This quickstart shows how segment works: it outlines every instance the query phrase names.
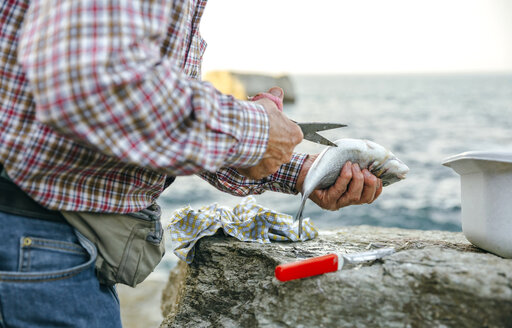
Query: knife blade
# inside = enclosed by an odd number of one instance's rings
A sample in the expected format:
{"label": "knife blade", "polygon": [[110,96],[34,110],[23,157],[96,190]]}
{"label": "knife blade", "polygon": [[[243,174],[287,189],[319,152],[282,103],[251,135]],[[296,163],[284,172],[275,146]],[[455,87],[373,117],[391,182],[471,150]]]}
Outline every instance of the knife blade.
{"label": "knife blade", "polygon": [[300,123],[293,121],[295,123],[300,127],[304,135],[304,139],[317,143],[329,146],[337,147],[337,145],[326,138],[316,132],[327,130],[344,127],[348,126],[346,124],[330,123],[314,122]]}

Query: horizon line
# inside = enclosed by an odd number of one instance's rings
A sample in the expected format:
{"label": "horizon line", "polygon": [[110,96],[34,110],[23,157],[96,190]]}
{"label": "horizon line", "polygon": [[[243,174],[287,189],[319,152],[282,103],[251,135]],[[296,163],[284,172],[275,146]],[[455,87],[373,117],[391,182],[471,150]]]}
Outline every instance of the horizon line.
{"label": "horizon line", "polygon": [[512,74],[512,69],[508,70],[450,70],[428,71],[390,71],[372,72],[358,71],[351,72],[347,71],[333,72],[288,72],[284,71],[280,72],[257,70],[222,69],[212,69],[206,70],[202,73],[203,76],[209,72],[224,71],[243,74],[266,75],[275,76],[296,75],[314,75],[333,76],[338,75],[355,76],[368,75],[366,76],[385,75],[508,75]]}

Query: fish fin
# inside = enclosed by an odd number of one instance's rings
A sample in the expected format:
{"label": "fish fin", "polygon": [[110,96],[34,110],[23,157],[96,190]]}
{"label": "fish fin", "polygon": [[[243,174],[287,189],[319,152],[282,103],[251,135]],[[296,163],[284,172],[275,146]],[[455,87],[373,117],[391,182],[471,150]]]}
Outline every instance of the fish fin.
{"label": "fish fin", "polygon": [[302,197],[301,204],[297,213],[295,217],[295,221],[299,220],[298,234],[299,238],[301,237],[302,227],[302,217],[303,211],[307,197],[308,196],[304,195]]}
{"label": "fish fin", "polygon": [[305,204],[307,198],[303,196],[301,202],[299,209],[295,217],[294,221],[296,221],[302,217],[302,215]]}

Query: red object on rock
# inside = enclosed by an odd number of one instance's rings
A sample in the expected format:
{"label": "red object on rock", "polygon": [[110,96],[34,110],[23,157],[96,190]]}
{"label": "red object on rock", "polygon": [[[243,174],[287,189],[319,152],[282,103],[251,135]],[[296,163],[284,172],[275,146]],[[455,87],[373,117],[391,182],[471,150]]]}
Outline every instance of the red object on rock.
{"label": "red object on rock", "polygon": [[275,270],[275,277],[281,281],[286,281],[308,277],[336,271],[338,270],[338,256],[335,254],[323,255],[325,256],[316,257],[301,261],[278,265]]}

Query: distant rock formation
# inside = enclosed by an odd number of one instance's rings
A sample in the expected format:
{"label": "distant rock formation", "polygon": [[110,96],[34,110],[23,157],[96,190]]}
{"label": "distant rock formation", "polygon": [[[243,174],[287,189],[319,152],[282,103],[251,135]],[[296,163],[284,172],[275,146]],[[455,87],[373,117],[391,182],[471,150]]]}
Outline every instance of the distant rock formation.
{"label": "distant rock formation", "polygon": [[211,71],[204,75],[203,80],[211,82],[217,89],[226,94],[232,94],[235,98],[246,101],[249,96],[253,96],[258,93],[266,91],[274,86],[280,86],[284,91],[284,102],[294,103],[296,97],[291,78],[287,75],[275,76],[269,75],[245,73],[228,71]]}
{"label": "distant rock formation", "polygon": [[[469,244],[461,233],[409,230],[364,226],[322,233],[318,239],[301,243],[274,243],[270,244],[244,243],[231,238],[216,236],[201,240],[197,246],[195,261],[190,266],[181,262],[172,273],[163,296],[162,310],[165,318],[160,327],[512,327],[512,262],[481,250]],[[333,252],[347,253],[367,250],[376,246],[394,246],[398,252],[374,263],[310,278],[282,283],[273,278],[275,265]]]}

